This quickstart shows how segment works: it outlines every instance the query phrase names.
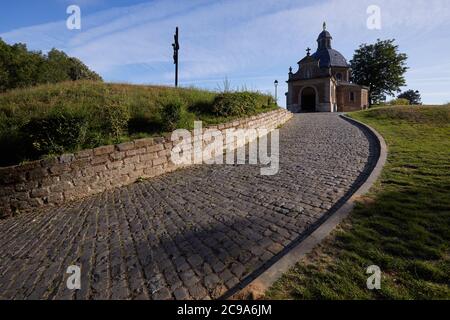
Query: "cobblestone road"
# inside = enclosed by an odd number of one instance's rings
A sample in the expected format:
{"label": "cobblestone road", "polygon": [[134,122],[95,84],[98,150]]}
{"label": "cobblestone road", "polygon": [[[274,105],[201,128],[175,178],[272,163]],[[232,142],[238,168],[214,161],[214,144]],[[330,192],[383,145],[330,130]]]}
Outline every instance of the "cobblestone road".
{"label": "cobblestone road", "polygon": [[[0,222],[0,299],[201,299],[218,298],[256,275],[286,251],[286,246],[298,240],[328,214],[334,210],[335,204],[343,200],[367,174],[377,152],[376,144],[368,134],[334,114],[298,114],[280,130],[280,173],[274,176],[260,176],[259,167],[250,165],[230,166],[209,165],[192,167],[85,199],[62,207],[23,215]],[[66,286],[66,268],[71,265],[81,266],[81,290],[70,291]]]}

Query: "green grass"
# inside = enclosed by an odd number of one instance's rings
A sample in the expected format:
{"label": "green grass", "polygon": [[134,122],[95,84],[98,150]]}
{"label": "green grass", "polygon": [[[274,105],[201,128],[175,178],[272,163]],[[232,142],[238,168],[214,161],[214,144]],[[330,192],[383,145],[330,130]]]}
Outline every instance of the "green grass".
{"label": "green grass", "polygon": [[[80,81],[38,86],[30,88],[14,90],[0,94],[0,145],[3,155],[0,162],[0,166],[11,165],[49,155],[30,151],[29,142],[24,143],[30,136],[23,133],[25,127],[32,119],[48,117],[58,110],[63,110],[65,115],[86,119],[87,126],[84,130],[82,142],[73,147],[66,148],[61,152],[73,152],[81,149],[127,141],[138,138],[161,135],[165,133],[164,122],[162,118],[162,111],[165,106],[173,101],[179,101],[183,106],[177,127],[191,129],[195,120],[202,120],[205,126],[233,120],[237,117],[217,117],[208,113],[218,93],[194,88],[177,88],[158,86],[144,86],[120,84],[112,84],[88,81]],[[113,120],[125,121],[126,128],[119,136],[107,134],[105,114],[108,106],[121,106],[120,112],[130,113],[124,118],[120,113],[114,116]],[[268,105],[269,96],[257,93],[258,105],[254,113],[266,112],[278,108],[273,105]]]}
{"label": "green grass", "polygon": [[[380,108],[349,114],[354,118],[370,125],[383,135],[388,146],[388,160],[380,178],[369,194],[359,202],[351,214],[328,239],[275,283],[266,294],[267,299],[450,299],[450,257],[449,253],[450,223],[450,106],[436,107],[402,107]],[[381,290],[367,290],[365,269],[372,264],[378,265],[382,272]]]}

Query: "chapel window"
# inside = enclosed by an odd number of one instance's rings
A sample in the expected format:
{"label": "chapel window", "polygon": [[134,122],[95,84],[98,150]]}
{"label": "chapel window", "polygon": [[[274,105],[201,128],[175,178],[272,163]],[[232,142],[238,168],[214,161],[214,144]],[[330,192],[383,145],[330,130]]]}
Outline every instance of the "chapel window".
{"label": "chapel window", "polygon": [[355,97],[354,92],[350,92],[350,101],[355,101]]}

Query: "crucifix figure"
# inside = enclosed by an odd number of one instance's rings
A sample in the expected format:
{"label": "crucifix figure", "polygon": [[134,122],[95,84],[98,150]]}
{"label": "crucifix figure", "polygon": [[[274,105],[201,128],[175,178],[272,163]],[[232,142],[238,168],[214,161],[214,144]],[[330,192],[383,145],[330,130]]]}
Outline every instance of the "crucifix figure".
{"label": "crucifix figure", "polygon": [[175,87],[178,87],[178,71],[179,63],[178,65],[179,59],[179,48],[180,50],[179,41],[179,29],[180,28],[176,27],[176,32],[174,36],[174,43],[172,44],[174,51],[173,60],[174,58],[175,70]]}
{"label": "crucifix figure", "polygon": [[307,52],[307,56],[310,56],[310,51],[312,50],[308,47],[306,50]]}

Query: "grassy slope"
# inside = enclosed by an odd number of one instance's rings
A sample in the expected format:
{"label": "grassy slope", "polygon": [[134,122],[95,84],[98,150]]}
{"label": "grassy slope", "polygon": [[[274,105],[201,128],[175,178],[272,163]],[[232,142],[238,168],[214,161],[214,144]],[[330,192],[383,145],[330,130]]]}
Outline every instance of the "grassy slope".
{"label": "grassy slope", "polygon": [[[228,120],[230,118],[215,119],[198,111],[211,105],[217,93],[193,88],[177,88],[161,86],[154,86],[115,84],[87,81],[80,81],[76,82],[68,82],[57,84],[44,85],[23,89],[19,89],[0,94],[0,113],[19,123],[27,120],[33,116],[41,116],[46,114],[54,107],[64,106],[74,110],[84,111],[86,109],[90,110],[94,106],[101,106],[109,101],[117,101],[124,105],[129,106],[133,117],[139,117],[151,119],[159,116],[160,107],[171,98],[178,98],[185,103],[193,116],[208,123],[215,123]],[[261,94],[261,97],[266,103],[268,96]],[[267,110],[258,110],[259,113]]]}
{"label": "grassy slope", "polygon": [[[373,126],[385,139],[389,147],[388,160],[381,177],[368,196],[360,202],[347,220],[318,248],[275,283],[267,293],[267,298],[282,299],[450,299],[449,279],[450,269],[449,243],[450,233],[450,107],[396,107],[377,109],[350,114],[354,118]],[[381,290],[370,291],[366,287],[366,268],[374,263],[382,269]]]}
{"label": "grassy slope", "polygon": [[[206,112],[211,106],[217,93],[209,91],[190,88],[175,88],[159,86],[144,86],[84,81],[47,85],[43,85],[30,88],[13,90],[0,95],[0,141],[5,141],[1,145],[4,150],[10,150],[9,153],[15,153],[14,148],[17,144],[14,140],[14,133],[32,118],[46,116],[55,108],[64,108],[75,114],[87,114],[92,127],[101,126],[103,120],[101,110],[103,106],[113,103],[129,107],[131,118],[128,124],[128,129],[120,141],[126,141],[138,138],[157,135],[164,133],[161,117],[161,110],[171,99],[179,99],[187,106],[182,112],[182,118],[178,124],[179,128],[192,128],[194,120],[202,120],[205,125],[215,124],[232,120],[232,117],[225,118],[212,116]],[[100,135],[95,145],[87,145],[82,147],[94,147],[117,142]],[[265,112],[275,108],[274,106],[257,108],[256,113]],[[267,104],[268,96],[260,94],[261,104]],[[66,150],[70,152],[75,150]]]}

